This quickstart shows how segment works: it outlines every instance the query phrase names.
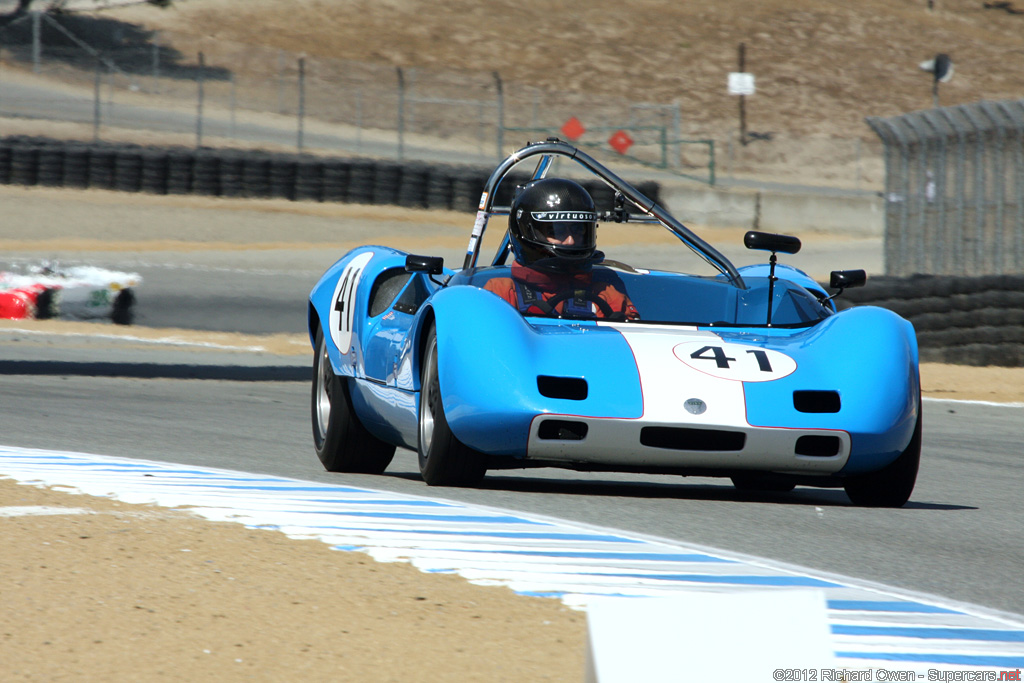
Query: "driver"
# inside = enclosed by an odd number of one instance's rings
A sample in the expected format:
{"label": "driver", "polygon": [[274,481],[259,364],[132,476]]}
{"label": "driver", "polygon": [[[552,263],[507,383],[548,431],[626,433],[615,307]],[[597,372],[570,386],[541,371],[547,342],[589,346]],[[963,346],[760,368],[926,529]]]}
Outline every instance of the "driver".
{"label": "driver", "polygon": [[568,179],[553,178],[530,181],[514,198],[509,217],[509,237],[515,259],[511,266],[511,277],[493,278],[484,284],[484,288],[500,296],[524,314],[578,318],[639,319],[639,313],[627,295],[612,284],[594,279],[591,266],[603,260],[604,254],[596,250],[597,216],[592,198],[582,186]]}

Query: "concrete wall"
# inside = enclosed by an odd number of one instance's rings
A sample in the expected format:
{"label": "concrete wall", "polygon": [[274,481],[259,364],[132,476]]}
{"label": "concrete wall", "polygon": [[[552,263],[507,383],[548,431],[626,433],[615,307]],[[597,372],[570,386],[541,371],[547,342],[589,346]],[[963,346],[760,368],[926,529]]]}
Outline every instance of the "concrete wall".
{"label": "concrete wall", "polygon": [[861,237],[882,236],[884,231],[884,203],[881,197],[874,195],[836,195],[825,192],[804,194],[779,191],[762,191],[738,188],[702,188],[662,184],[660,196],[666,208],[685,224],[713,227],[738,227],[783,233],[834,232]]}

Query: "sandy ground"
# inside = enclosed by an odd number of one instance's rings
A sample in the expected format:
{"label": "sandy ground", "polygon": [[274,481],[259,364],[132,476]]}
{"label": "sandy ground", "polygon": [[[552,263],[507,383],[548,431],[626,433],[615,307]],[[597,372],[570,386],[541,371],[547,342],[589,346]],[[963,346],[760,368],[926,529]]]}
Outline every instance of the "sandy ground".
{"label": "sandy ground", "polygon": [[[277,533],[197,520],[186,512],[131,505],[0,481],[0,615],[0,681],[318,680],[383,681],[483,681],[582,680],[586,617],[549,600],[516,596],[506,589],[474,586],[457,577],[422,574],[407,565],[378,564],[360,554],[333,551],[319,542],[290,540]],[[392,241],[396,246],[465,244],[466,215],[382,207],[232,200],[0,187],[0,201],[6,218],[0,226],[0,251],[9,256],[90,260],[99,252],[131,257],[175,254],[180,260],[218,253],[223,260],[242,259],[250,251],[284,254],[311,248],[328,252],[366,241]],[[309,355],[308,340],[302,335],[254,336],[51,321],[5,321],[0,328],[27,328],[59,334],[108,334],[192,340],[245,347],[260,346],[273,353]],[[1024,402],[1024,370],[925,365],[922,372],[926,396]],[[4,508],[35,506],[84,509],[86,514],[11,515]]]}
{"label": "sandy ground", "polygon": [[[584,662],[585,616],[550,599],[521,597],[504,588],[474,586],[454,575],[424,574],[406,564],[380,564],[359,553],[333,551],[323,542],[292,540],[277,532],[200,520],[182,511],[134,505],[47,490],[0,479],[0,615],[0,680],[6,681],[535,681],[581,681]],[[52,514],[17,514],[9,508],[56,507]]]}

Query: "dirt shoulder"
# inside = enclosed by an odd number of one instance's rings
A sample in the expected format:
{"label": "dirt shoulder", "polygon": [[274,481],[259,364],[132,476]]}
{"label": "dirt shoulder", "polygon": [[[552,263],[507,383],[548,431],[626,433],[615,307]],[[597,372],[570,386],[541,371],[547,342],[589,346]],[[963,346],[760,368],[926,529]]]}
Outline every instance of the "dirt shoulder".
{"label": "dirt shoulder", "polygon": [[5,681],[38,680],[150,681],[321,680],[380,681],[475,681],[582,680],[586,616],[550,599],[517,596],[510,589],[475,586],[454,575],[425,574],[406,564],[378,563],[361,553],[334,551],[320,541],[291,540],[281,533],[201,520],[184,511],[135,505],[33,487],[0,478],[0,531],[5,543],[0,558],[0,677]]}

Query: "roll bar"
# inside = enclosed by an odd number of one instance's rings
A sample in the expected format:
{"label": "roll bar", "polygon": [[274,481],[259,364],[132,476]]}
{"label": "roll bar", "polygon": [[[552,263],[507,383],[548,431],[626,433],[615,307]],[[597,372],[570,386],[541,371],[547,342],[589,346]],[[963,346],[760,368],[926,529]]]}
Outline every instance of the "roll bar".
{"label": "roll bar", "polygon": [[694,233],[661,207],[589,155],[567,143],[553,138],[543,142],[530,143],[513,153],[499,164],[489,177],[484,187],[463,267],[470,268],[476,266],[481,245],[481,240],[493,211],[496,192],[503,179],[512,168],[529,158],[540,156],[541,158],[533,175],[534,179],[544,177],[554,156],[566,157],[578,163],[602,180],[645,214],[666,227],[696,254],[728,278],[738,288],[747,289],[743,279],[733,264],[721,253]]}

